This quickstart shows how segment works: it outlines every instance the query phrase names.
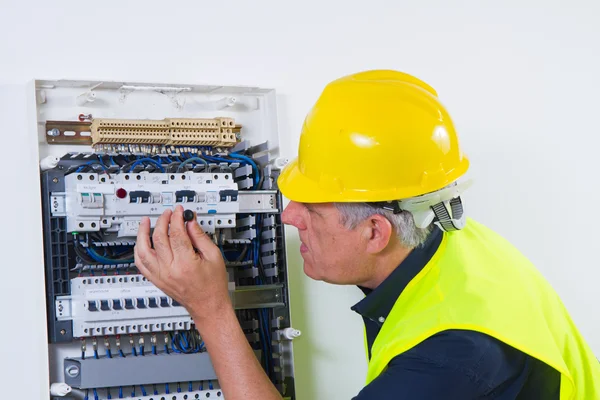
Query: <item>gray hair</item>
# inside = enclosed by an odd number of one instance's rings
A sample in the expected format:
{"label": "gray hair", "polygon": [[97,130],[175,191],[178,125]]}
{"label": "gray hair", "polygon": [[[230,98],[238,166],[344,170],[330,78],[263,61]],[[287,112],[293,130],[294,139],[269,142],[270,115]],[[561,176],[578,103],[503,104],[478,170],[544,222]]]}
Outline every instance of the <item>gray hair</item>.
{"label": "gray hair", "polygon": [[398,238],[403,246],[407,248],[415,248],[421,245],[425,242],[431,231],[433,226],[432,224],[425,228],[418,228],[411,213],[407,211],[402,211],[396,215],[391,211],[364,203],[334,203],[341,216],[341,223],[348,229],[353,229],[360,223],[366,219],[376,214],[384,216],[391,224]]}

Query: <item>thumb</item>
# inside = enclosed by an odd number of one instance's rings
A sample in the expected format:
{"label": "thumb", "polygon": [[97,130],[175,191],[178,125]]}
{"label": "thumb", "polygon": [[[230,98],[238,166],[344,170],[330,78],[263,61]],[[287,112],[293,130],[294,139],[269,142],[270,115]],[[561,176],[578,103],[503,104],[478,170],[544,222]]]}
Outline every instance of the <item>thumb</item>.
{"label": "thumb", "polygon": [[215,251],[220,252],[214,243],[211,239],[200,227],[196,219],[194,219],[186,223],[186,229],[191,241],[193,245],[205,258],[214,256]]}

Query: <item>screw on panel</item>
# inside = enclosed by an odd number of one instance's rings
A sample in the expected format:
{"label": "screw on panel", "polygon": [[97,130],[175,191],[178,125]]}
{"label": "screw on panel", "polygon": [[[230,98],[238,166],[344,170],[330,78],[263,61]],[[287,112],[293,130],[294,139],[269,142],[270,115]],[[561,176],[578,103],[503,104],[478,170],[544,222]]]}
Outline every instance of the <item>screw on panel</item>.
{"label": "screw on panel", "polygon": [[75,365],[71,365],[67,367],[65,372],[71,377],[73,377],[73,378],[78,376],[80,372],[78,367]]}
{"label": "screw on panel", "polygon": [[55,184],[59,182],[59,179],[55,177],[56,178],[53,178],[52,182],[55,183]]}
{"label": "screw on panel", "polygon": [[[65,335],[66,334],[66,330],[64,329],[63,328],[60,332],[61,335]],[[63,311],[60,309],[62,306],[60,306],[59,309],[59,311]]]}
{"label": "screw on panel", "polygon": [[56,137],[60,135],[60,130],[57,128],[53,128],[47,132],[48,136]]}

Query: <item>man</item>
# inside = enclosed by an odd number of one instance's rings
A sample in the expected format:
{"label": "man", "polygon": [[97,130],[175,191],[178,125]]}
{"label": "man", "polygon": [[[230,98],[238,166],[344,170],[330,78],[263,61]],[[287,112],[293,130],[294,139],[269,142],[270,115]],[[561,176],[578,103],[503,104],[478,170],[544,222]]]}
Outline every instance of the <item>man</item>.
{"label": "man", "polygon": [[[462,154],[451,119],[431,86],[411,76],[395,71],[367,71],[339,79],[328,85],[306,119],[301,136],[298,159],[285,168],[278,181],[282,193],[291,201],[281,217],[284,223],[294,225],[299,231],[305,273],[312,278],[335,284],[358,285],[367,296],[352,308],[364,318],[369,362],[366,386],[354,399],[600,399],[600,366],[553,290],[523,255],[498,235],[478,223],[464,218],[460,196],[467,183],[457,183],[468,167],[468,159]],[[202,334],[227,400],[281,398],[260,367],[237,321],[227,294],[227,277],[220,251],[195,223],[185,225],[180,207],[161,215],[153,233],[154,249],[150,246],[148,218],[141,222],[136,250],[136,264],[147,278],[187,308]]]}

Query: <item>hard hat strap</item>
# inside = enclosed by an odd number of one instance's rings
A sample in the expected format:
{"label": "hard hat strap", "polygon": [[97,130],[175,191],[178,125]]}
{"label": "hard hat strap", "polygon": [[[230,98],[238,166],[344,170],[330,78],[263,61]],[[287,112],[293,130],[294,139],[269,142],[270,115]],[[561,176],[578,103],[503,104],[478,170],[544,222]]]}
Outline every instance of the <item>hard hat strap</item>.
{"label": "hard hat strap", "polygon": [[379,207],[399,215],[403,211],[410,212],[414,219],[416,226],[423,229],[434,223],[446,232],[460,230],[465,226],[466,220],[460,195],[473,183],[469,180],[460,183],[456,182],[441,189],[434,192],[410,198],[400,200],[366,203],[374,207]]}
{"label": "hard hat strap", "polygon": [[[460,197],[456,197],[447,202],[441,202],[436,204],[431,207],[435,215],[434,223],[435,223],[443,230],[447,232],[459,230],[463,228],[465,224],[464,212],[462,202]],[[449,212],[446,204],[449,204],[450,208],[451,214]]]}

